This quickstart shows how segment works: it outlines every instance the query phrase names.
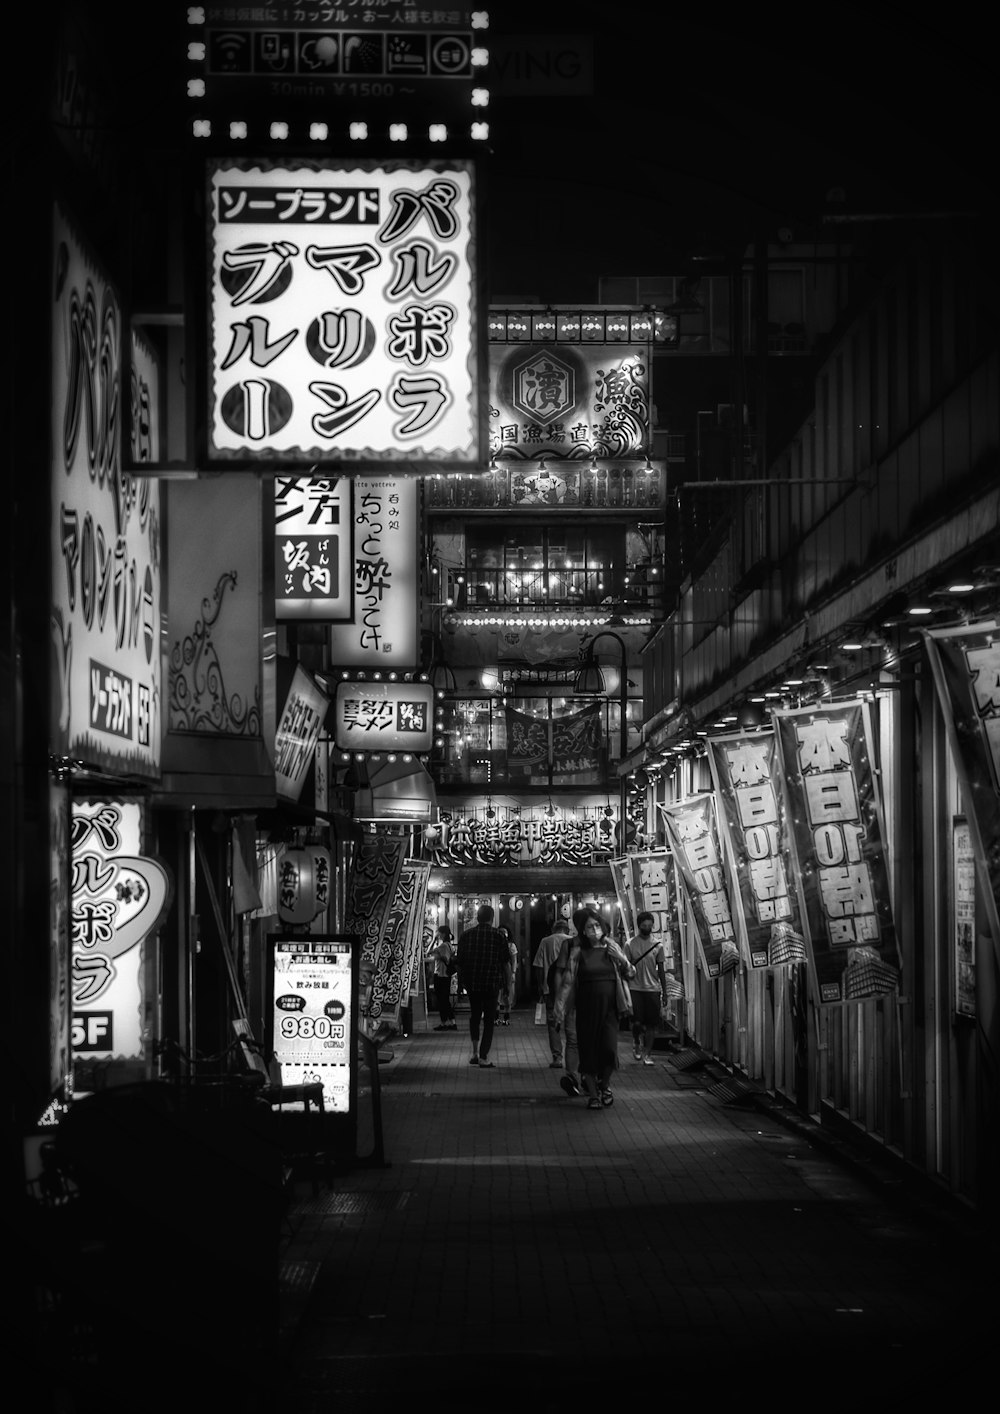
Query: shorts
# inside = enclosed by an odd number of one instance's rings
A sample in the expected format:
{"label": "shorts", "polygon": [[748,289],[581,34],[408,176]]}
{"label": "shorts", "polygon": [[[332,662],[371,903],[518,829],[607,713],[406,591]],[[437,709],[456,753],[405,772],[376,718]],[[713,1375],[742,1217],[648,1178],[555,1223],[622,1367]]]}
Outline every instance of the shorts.
{"label": "shorts", "polygon": [[659,1023],[660,1015],[660,996],[658,992],[637,991],[631,990],[632,1001],[633,1023],[638,1026],[649,1027],[655,1026]]}

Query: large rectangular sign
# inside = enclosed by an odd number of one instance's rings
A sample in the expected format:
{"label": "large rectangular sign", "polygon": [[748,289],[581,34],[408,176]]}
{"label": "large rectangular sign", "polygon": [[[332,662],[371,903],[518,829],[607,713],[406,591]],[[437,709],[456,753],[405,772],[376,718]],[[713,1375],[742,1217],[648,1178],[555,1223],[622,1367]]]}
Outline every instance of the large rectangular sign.
{"label": "large rectangular sign", "polygon": [[279,620],[350,621],[353,614],[353,481],[343,477],[299,478],[279,475],[274,478],[274,533],[275,618]]}
{"label": "large rectangular sign", "polygon": [[349,937],[322,934],[292,935],[272,935],[272,1049],[281,1069],[281,1082],[287,1085],[322,1083],[325,1111],[345,1115],[351,1108],[356,1051],[357,942]]}
{"label": "large rectangular sign", "polygon": [[[120,407],[124,329],[118,293],[86,250],[67,215],[57,206],[53,211],[52,392],[51,640],[53,661],[51,751],[110,771],[157,778],[160,770],[163,703],[160,636],[161,562],[160,492],[156,479],[122,475]],[[159,447],[157,363],[149,347],[135,334],[131,338],[132,395],[134,404],[132,457],[136,463],[155,461]]]}
{"label": "large rectangular sign", "polygon": [[276,792],[280,798],[297,802],[314,755],[316,746],[330,701],[320,690],[309,674],[297,663],[275,737],[275,766]]}
{"label": "large rectangular sign", "polygon": [[479,368],[483,339],[477,271],[475,175],[471,162],[324,160],[277,165],[267,160],[216,159],[208,164],[208,461],[314,466],[317,462],[407,470],[485,470],[484,403]]}
{"label": "large rectangular sign", "polygon": [[388,475],[357,478],[353,503],[352,530],[353,535],[351,613],[347,621],[335,623],[330,631],[331,663],[348,668],[415,670],[419,665],[420,586],[419,581],[419,485],[415,479]]}

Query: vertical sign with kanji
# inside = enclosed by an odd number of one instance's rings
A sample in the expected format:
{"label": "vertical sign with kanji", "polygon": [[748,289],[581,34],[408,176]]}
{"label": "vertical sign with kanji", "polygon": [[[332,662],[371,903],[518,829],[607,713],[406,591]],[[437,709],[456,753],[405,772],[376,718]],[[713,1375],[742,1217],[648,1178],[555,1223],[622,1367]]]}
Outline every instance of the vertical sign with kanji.
{"label": "vertical sign with kanji", "polygon": [[872,740],[867,703],[856,700],[832,706],[773,712],[800,901],[820,1002],[827,1004],[885,994],[899,987],[900,967],[872,753]]}
{"label": "vertical sign with kanji", "polygon": [[710,792],[673,804],[660,806],[670,846],[682,879],[696,927],[706,974],[712,978],[739,966],[740,957],[729,887],[723,864],[721,843],[715,816],[714,801]]}
{"label": "vertical sign with kanji", "polygon": [[805,947],[797,895],[787,867],[787,841],[784,810],[776,764],[774,733],[770,731],[711,738],[707,741],[710,767],[716,794],[720,824],[733,877],[732,897],[739,910],[751,969],[805,961]]}

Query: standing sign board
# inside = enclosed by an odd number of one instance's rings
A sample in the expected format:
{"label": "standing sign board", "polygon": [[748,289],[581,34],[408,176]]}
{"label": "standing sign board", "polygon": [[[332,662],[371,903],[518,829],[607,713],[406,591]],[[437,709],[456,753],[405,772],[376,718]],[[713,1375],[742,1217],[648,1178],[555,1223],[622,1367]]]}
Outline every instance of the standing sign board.
{"label": "standing sign board", "polygon": [[344,1115],[356,1113],[357,998],[359,949],[357,939],[343,934],[271,934],[271,1049],[280,1066],[282,1085],[322,1083],[325,1109],[329,1113]]}

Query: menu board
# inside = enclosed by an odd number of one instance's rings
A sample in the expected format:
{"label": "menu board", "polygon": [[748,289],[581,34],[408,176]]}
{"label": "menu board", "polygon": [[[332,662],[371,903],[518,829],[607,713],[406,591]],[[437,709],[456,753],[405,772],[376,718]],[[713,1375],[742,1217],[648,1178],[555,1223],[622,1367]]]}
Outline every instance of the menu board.
{"label": "menu board", "polygon": [[346,1115],[351,1110],[355,1076],[357,992],[356,941],[349,937],[320,934],[272,935],[272,1051],[280,1066],[282,1085],[322,1083],[326,1112]]}

